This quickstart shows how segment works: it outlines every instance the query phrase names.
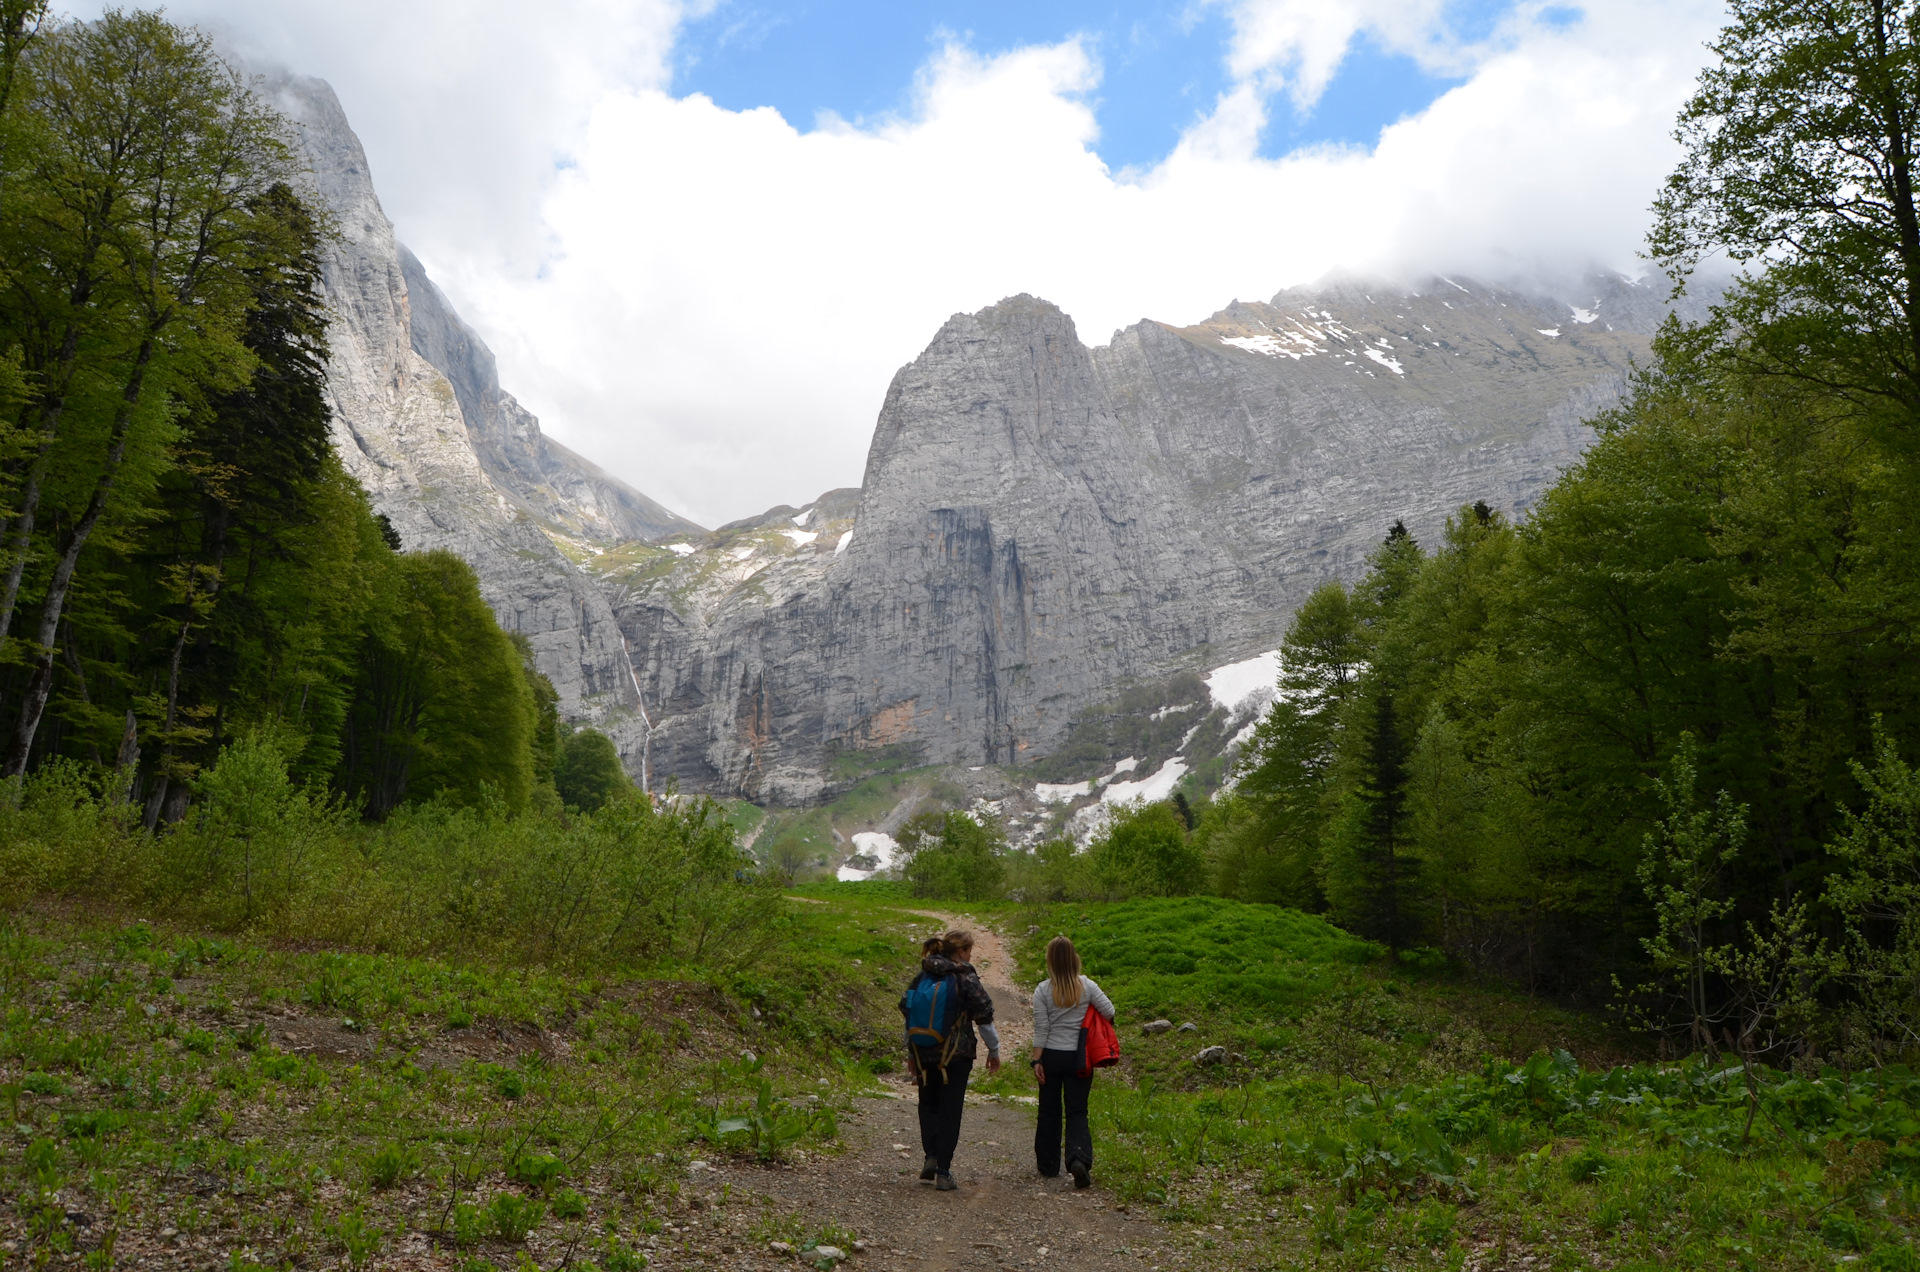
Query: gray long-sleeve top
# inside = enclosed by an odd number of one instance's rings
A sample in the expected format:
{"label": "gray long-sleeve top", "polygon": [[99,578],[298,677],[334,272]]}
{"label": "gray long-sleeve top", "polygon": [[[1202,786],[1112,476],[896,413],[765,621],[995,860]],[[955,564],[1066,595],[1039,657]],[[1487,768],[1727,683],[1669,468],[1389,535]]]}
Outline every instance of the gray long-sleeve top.
{"label": "gray long-sleeve top", "polygon": [[1049,1050],[1077,1050],[1079,1046],[1079,1029],[1089,1003],[1111,1022],[1115,1017],[1115,1007],[1096,983],[1083,975],[1080,979],[1081,993],[1079,1000],[1071,1007],[1054,1007],[1050,980],[1043,980],[1034,991],[1032,1002],[1034,1046]]}

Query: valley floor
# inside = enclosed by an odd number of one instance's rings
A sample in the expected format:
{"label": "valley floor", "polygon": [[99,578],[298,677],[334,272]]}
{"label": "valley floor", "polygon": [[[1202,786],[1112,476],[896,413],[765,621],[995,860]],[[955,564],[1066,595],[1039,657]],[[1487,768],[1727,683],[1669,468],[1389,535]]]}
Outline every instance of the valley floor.
{"label": "valley floor", "polygon": [[[1920,1080],[1904,1073],[1768,1075],[1761,1105],[1750,1110],[1737,1066],[1619,1064],[1591,1023],[1491,990],[1403,973],[1316,918],[1208,899],[1037,907],[923,908],[895,885],[810,886],[787,904],[785,946],[768,962],[708,974],[616,979],[265,945],[36,908],[0,922],[0,1266],[11,1268],[581,1270],[805,1268],[832,1246],[852,1269],[1040,1268],[1450,1270],[1833,1269],[1916,1272],[1914,1176],[1920,1161]],[[913,1088],[897,1070],[897,998],[925,934],[969,925],[1015,1061],[972,1092],[951,1195],[921,1183]],[[1082,1194],[1032,1171],[1031,1079],[1023,1072],[1025,992],[1046,936],[1070,929],[1121,1008],[1125,1064],[1095,1083],[1096,1187]],[[1148,1037],[1137,1027],[1157,1014],[1194,1026]]]}

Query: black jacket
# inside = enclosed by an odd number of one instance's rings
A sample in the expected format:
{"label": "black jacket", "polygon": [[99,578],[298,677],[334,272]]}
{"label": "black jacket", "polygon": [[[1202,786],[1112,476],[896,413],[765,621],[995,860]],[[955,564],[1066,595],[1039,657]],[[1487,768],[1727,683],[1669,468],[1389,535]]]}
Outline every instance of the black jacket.
{"label": "black jacket", "polygon": [[[977,1037],[974,1030],[974,1023],[992,1023],[994,1019],[994,1003],[971,964],[957,964],[942,956],[934,955],[923,958],[921,966],[922,974],[938,978],[957,974],[960,1009],[964,1014],[957,1027],[959,1035],[953,1054],[955,1058],[976,1058],[978,1050]],[[906,1002],[904,994],[899,1006],[904,1019],[906,1012]]]}

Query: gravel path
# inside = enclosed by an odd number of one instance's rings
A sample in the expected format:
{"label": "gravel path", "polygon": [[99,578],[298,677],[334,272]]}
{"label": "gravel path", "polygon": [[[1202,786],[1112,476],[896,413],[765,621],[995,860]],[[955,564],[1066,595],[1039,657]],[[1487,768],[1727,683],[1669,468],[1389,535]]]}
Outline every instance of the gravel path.
{"label": "gravel path", "polygon": [[[1122,1210],[1097,1186],[1077,1193],[1068,1179],[1041,1179],[1032,1162],[1033,1117],[1028,1109],[988,1101],[970,1102],[953,1171],[959,1190],[941,1195],[917,1179],[920,1160],[916,1110],[911,1097],[863,1099],[841,1123],[846,1152],[771,1168],[731,1162],[696,1174],[699,1189],[710,1193],[725,1185],[733,1200],[723,1209],[797,1218],[801,1230],[816,1232],[828,1225],[857,1234],[869,1247],[850,1261],[853,1272],[945,1272],[954,1268],[1043,1267],[1051,1272],[1122,1268],[1167,1269],[1208,1264],[1187,1254],[1190,1243]],[[772,1254],[763,1242],[735,1244],[734,1257],[696,1240],[686,1254],[705,1246],[709,1254],[688,1259],[686,1266],[758,1267],[789,1256]],[[716,1213],[707,1230],[712,1237],[728,1231],[724,1216]],[[678,1266],[663,1250],[656,1267]]]}
{"label": "gravel path", "polygon": [[[863,1098],[841,1122],[843,1153],[813,1154],[776,1167],[729,1160],[695,1172],[689,1182],[690,1219],[649,1251],[655,1269],[804,1267],[792,1255],[770,1249],[765,1234],[772,1228],[815,1235],[828,1226],[857,1235],[866,1247],[843,1266],[855,1272],[946,1272],[961,1268],[1037,1268],[1052,1272],[1136,1268],[1150,1272],[1234,1265],[1223,1233],[1175,1233],[1117,1203],[1099,1186],[1077,1193],[1067,1178],[1043,1179],[1033,1169],[1033,1113],[1029,1107],[971,1095],[953,1171],[959,1190],[941,1195],[917,1178],[921,1157],[914,1089],[903,1079],[889,1098]],[[964,926],[976,933],[974,964],[995,1000],[1004,1056],[1021,1063],[1031,1033],[1030,994],[1014,985],[1015,966],[1000,935],[963,915],[917,911],[947,927]]]}

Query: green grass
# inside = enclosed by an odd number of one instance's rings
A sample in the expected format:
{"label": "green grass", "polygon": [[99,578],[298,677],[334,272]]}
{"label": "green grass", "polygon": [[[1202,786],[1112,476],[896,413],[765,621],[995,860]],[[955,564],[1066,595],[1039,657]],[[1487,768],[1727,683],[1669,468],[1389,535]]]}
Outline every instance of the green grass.
{"label": "green grass", "polygon": [[[917,958],[917,919],[874,904],[855,909],[787,903],[776,958],[723,972],[678,966],[667,977],[571,974],[424,958],[278,949],[240,938],[213,940],[144,923],[105,923],[19,910],[0,926],[0,1104],[10,1128],[0,1139],[0,1235],[17,1242],[24,1267],[65,1259],[89,1267],[139,1266],[168,1250],[231,1266],[353,1265],[392,1253],[406,1233],[423,1233],[459,1266],[513,1266],[523,1250],[538,1264],[638,1268],[642,1251],[661,1253],[689,1160],[721,1154],[766,1157],[835,1150],[838,1112],[897,1061],[893,1000]],[[745,1234],[780,1221],[742,1206],[723,1220]]]}
{"label": "green grass", "polygon": [[[1828,1269],[1845,1259],[1870,1269],[1920,1269],[1913,1247],[1920,1213],[1920,1081],[1897,1069],[1869,1075],[1763,1073],[1750,1135],[1748,1089],[1737,1063],[1625,1063],[1633,1040],[1613,1036],[1594,1019],[1433,969],[1419,970],[1308,915],[1208,898],[1058,905],[1021,913],[1017,954],[1029,981],[1041,966],[1045,941],[1065,931],[1121,1012],[1124,1064],[1096,1080],[1093,1109],[1100,1178],[1123,1198],[1206,1241],[1217,1223],[1276,1265],[1351,1270],[1529,1266],[1571,1269]],[[978,1086],[1005,1096],[1028,1096],[1032,1078],[1014,1066]],[[1158,1015],[1195,1029],[1145,1037],[1137,1026]],[[1197,1062],[1202,1046],[1226,1048],[1224,1063]]]}
{"label": "green grass", "polygon": [[1109,905],[1053,907],[1021,949],[1022,963],[1037,968],[1044,964],[1044,942],[1062,931],[1084,946],[1087,974],[1126,995],[1134,1014],[1202,1009],[1294,1020],[1329,993],[1353,983],[1353,969],[1371,963],[1384,954],[1380,947],[1353,937],[1321,919],[1292,910],[1206,898],[1142,899]]}
{"label": "green grass", "polygon": [[[606,1272],[687,1254],[672,1224],[690,1160],[722,1154],[764,1159],[836,1151],[839,1114],[900,1058],[895,1000],[932,925],[904,884],[819,882],[787,894],[768,958],[724,970],[685,965],[584,975],[534,967],[284,947],[28,907],[0,926],[1,1227],[25,1266],[133,1267],[165,1255],[236,1267],[361,1266],[422,1233],[453,1266],[594,1265]],[[1121,1010],[1124,1063],[1096,1081],[1093,1112],[1102,1188],[1205,1246],[1232,1237],[1246,1265],[1340,1269],[1860,1269],[1912,1272],[1920,1182],[1920,1081],[1903,1071],[1761,1075],[1755,1104],[1737,1064],[1623,1062],[1623,1043],[1588,1018],[1433,969],[1416,970],[1308,915],[1209,898],[1032,907],[1003,902],[964,909],[1014,935],[1023,984],[1034,980],[1045,939],[1066,930]],[[713,1218],[741,1240],[852,1240],[731,1200]],[[976,1086],[1000,1097],[1031,1097],[1031,1075],[1015,1064]],[[1146,1037],[1137,1026],[1158,1014],[1195,1029]],[[1225,1062],[1197,1063],[1201,1047],[1218,1045]]]}

